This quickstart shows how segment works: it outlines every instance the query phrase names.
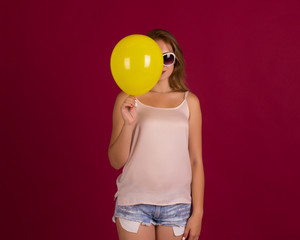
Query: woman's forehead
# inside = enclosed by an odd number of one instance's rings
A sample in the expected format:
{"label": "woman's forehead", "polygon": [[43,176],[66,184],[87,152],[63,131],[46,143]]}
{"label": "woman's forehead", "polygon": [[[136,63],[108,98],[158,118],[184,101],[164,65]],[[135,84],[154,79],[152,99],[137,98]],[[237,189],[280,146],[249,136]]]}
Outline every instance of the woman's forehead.
{"label": "woman's forehead", "polygon": [[168,52],[173,52],[172,46],[168,43],[164,42],[166,41],[160,40],[156,40],[157,43],[161,49],[163,53]]}

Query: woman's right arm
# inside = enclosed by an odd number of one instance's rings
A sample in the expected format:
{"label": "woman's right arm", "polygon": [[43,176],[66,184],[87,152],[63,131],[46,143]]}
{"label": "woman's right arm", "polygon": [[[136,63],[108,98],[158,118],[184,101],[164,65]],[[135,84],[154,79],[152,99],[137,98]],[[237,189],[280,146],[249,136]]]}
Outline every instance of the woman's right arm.
{"label": "woman's right arm", "polygon": [[136,124],[137,118],[137,111],[135,105],[135,97],[130,96],[123,92],[121,92],[117,97],[114,108],[113,113],[113,125],[110,144],[109,146],[108,155],[111,166],[118,170],[123,167],[127,161],[129,156],[133,132]]}

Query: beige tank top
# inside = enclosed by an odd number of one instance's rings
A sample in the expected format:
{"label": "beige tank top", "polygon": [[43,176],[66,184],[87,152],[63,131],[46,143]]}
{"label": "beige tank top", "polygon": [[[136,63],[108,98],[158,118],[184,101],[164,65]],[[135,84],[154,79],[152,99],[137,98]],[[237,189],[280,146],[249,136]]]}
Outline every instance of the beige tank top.
{"label": "beige tank top", "polygon": [[134,133],[129,158],[124,167],[122,172],[117,179],[117,186],[118,190],[114,197],[118,199],[118,205],[150,204],[155,205],[169,205],[179,203],[191,203],[191,185],[192,175],[188,147],[189,117],[189,110],[186,98],[188,92],[186,92],[183,102],[175,108],[159,108],[146,105],[137,100],[138,121]]}

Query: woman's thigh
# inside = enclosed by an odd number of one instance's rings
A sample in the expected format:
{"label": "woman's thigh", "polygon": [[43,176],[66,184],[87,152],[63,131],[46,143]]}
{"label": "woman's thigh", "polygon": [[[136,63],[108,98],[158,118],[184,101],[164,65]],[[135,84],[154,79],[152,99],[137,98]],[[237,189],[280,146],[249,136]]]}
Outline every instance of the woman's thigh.
{"label": "woman's thigh", "polygon": [[160,225],[158,226],[156,226],[156,232],[155,230],[156,236],[156,240],[181,240],[183,235],[177,236],[174,235],[173,227],[166,226]]}
{"label": "woman's thigh", "polygon": [[155,240],[155,229],[154,225],[146,226],[141,224],[139,227],[138,232],[136,233],[129,232],[122,228],[118,217],[116,217],[116,222],[119,239],[120,240]]}

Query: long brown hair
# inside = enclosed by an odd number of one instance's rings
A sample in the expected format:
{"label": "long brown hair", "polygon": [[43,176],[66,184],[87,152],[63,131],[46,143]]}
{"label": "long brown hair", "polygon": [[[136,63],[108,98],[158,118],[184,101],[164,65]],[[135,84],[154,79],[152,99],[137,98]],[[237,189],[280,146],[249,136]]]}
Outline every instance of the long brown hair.
{"label": "long brown hair", "polygon": [[176,56],[176,59],[174,64],[174,68],[173,72],[169,78],[169,83],[171,88],[176,91],[185,91],[189,90],[186,84],[185,79],[186,81],[185,62],[183,57],[183,53],[177,41],[173,35],[167,31],[162,29],[155,29],[150,31],[147,35],[149,37],[153,39],[154,40],[162,40],[167,43],[171,46],[173,51]]}

